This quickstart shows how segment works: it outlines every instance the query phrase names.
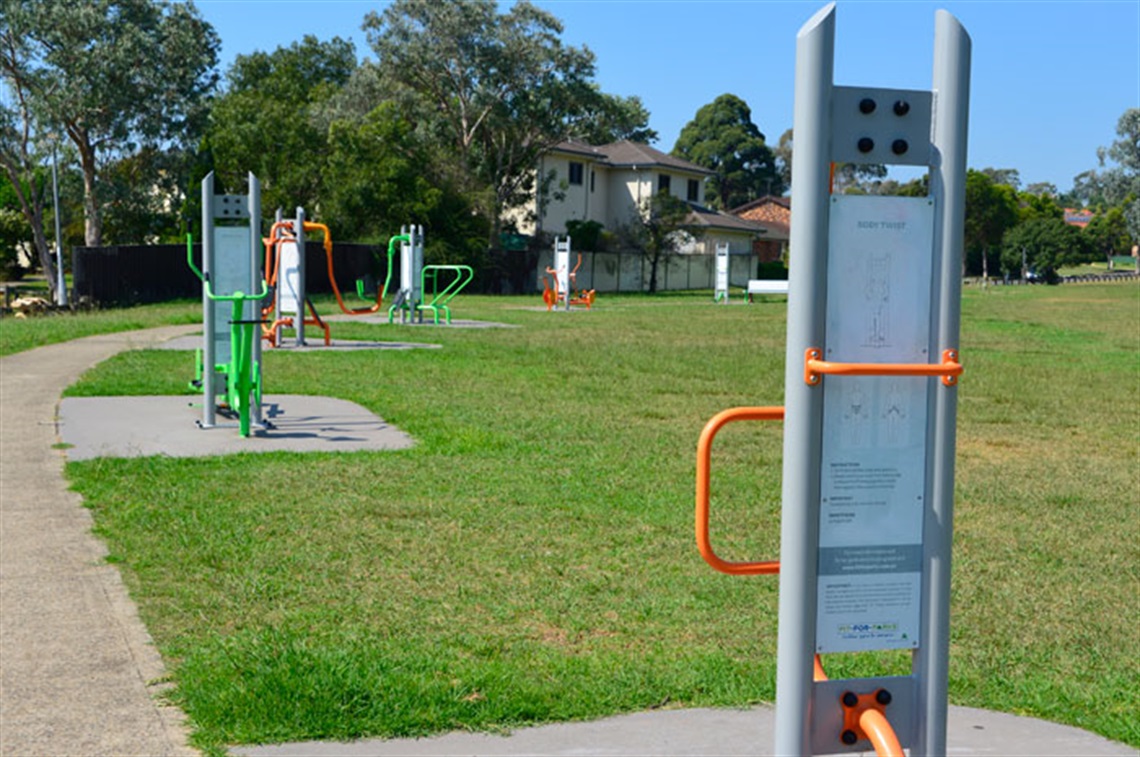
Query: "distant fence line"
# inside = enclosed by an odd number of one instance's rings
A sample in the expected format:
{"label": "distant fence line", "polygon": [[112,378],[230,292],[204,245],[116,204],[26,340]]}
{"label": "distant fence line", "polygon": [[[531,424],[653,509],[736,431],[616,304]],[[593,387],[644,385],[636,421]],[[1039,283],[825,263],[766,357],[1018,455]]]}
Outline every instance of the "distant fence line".
{"label": "distant fence line", "polygon": [[[1100,274],[1085,274],[1057,277],[1056,283],[1091,283],[1131,281],[1140,277],[1140,273],[1133,271],[1119,271]],[[1016,277],[1011,277],[1007,279],[1003,277],[990,277],[984,281],[985,284],[993,286],[1027,286],[1046,285],[1047,281],[1023,279]],[[980,286],[984,283],[982,277],[970,277],[963,280],[966,285]]]}
{"label": "distant fence line", "polygon": [[[576,287],[585,290],[592,289],[602,293],[645,292],[649,290],[651,275],[651,260],[640,252],[588,252],[581,252],[581,263],[576,275]],[[657,291],[708,289],[715,289],[715,255],[673,254],[662,256],[658,264]],[[729,286],[745,288],[749,280],[757,277],[758,256],[752,253],[729,255]],[[537,289],[542,290],[542,279],[547,268],[553,265],[553,250],[548,250],[539,254],[535,280]],[[578,264],[578,253],[571,253],[571,270]]]}
{"label": "distant fence line", "polygon": [[[101,304],[140,304],[201,296],[201,283],[187,266],[185,245],[124,245],[74,248],[71,256],[75,298]],[[479,293],[533,293],[542,291],[542,277],[547,267],[552,265],[553,250],[491,253],[468,291]],[[576,278],[576,287],[611,293],[648,291],[650,279],[650,260],[638,251],[615,252],[583,252]],[[356,280],[363,279],[370,290],[387,275],[387,249],[379,245],[337,243],[333,244],[333,264],[338,286],[345,294],[356,291]],[[666,255],[660,260],[657,275],[657,290],[713,289],[715,281],[715,257],[710,255]],[[327,260],[321,242],[307,242],[306,247],[306,290],[318,295],[332,292],[327,273]],[[756,278],[758,259],[754,254],[730,255],[730,286],[745,287],[749,279]],[[192,255],[200,266],[201,246],[194,245]],[[576,252],[571,259],[572,266],[578,262]]]}

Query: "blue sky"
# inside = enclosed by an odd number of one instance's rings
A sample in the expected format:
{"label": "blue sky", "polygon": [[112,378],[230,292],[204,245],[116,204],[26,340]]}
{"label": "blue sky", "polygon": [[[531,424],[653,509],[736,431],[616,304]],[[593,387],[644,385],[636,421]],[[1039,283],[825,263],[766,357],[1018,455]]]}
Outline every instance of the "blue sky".
{"label": "blue sky", "polygon": [[[969,146],[970,167],[1018,168],[1024,185],[1046,180],[1068,191],[1075,175],[1097,166],[1096,149],[1114,142],[1116,122],[1125,109],[1140,107],[1140,0],[1003,1],[839,0],[837,9],[835,84],[920,89],[930,89],[935,9],[946,9],[957,17],[974,41]],[[564,22],[564,43],[588,46],[596,55],[596,80],[606,93],[641,96],[660,136],[654,147],[669,152],[683,126],[706,104],[725,92],[737,95],[751,106],[753,119],[773,147],[792,122],[795,34],[824,2],[818,0],[532,0]],[[337,35],[354,41],[360,58],[373,56],[360,26],[366,13],[387,5],[376,0],[196,0],[196,6],[222,37],[222,72],[236,55],[286,46],[309,33],[323,40]]]}

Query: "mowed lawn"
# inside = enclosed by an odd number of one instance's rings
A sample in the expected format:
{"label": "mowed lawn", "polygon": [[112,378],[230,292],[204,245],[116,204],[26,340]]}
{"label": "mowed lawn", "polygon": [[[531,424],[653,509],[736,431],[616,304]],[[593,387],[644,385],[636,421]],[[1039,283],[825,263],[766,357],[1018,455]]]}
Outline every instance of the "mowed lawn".
{"label": "mowed lawn", "polygon": [[[511,329],[455,329],[336,323],[334,337],[439,342],[441,350],[266,354],[264,379],[269,392],[325,394],[359,402],[416,438],[416,447],[399,453],[255,454],[203,459],[95,460],[66,467],[122,571],[176,683],[172,697],[190,716],[198,745],[219,751],[225,744],[423,734],[453,729],[498,729],[657,707],[744,705],[774,698],[777,585],[771,577],[724,577],[702,563],[692,537],[694,450],[703,422],[726,406],[782,403],[785,306],[778,298],[750,305],[713,305],[709,295],[600,296],[594,312],[546,313],[537,298],[459,297],[455,316],[513,324]],[[1140,466],[1140,286],[1134,283],[966,290],[963,321],[950,696],[953,703],[1055,719],[1140,747]],[[714,543],[730,560],[778,556],[780,425],[735,423],[718,437],[714,461]],[[147,351],[121,354],[85,375],[71,394],[177,393],[193,371],[190,353]],[[832,677],[906,672],[906,658],[869,653],[829,661]]]}

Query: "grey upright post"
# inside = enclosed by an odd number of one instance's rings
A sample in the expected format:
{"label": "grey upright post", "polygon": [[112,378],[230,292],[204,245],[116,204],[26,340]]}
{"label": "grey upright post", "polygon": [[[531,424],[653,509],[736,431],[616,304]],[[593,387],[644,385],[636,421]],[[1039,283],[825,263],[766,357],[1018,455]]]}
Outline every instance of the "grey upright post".
{"label": "grey upright post", "polygon": [[306,293],[306,250],[304,230],[305,213],[303,207],[297,206],[296,211],[295,230],[298,255],[297,274],[297,285],[298,311],[295,323],[295,346],[300,347],[305,345],[304,329],[305,323]]}
{"label": "grey upright post", "polygon": [[[262,269],[263,257],[261,253],[264,248],[261,232],[261,199],[260,182],[252,172],[248,172],[248,197],[250,244],[250,264],[249,293],[260,292],[266,274]],[[261,325],[255,325],[252,352],[252,358],[259,377],[262,353]],[[252,320],[260,320],[262,316],[262,301],[248,303],[252,312],[243,316]],[[252,404],[251,421],[257,425],[262,425],[262,410],[260,401]]]}
{"label": "grey upright post", "polygon": [[[958,349],[960,332],[961,265],[964,242],[965,184],[967,169],[967,135],[971,56],[971,40],[961,24],[948,12],[940,10],[936,12],[933,86],[935,101],[932,140],[935,152],[931,175],[931,194],[939,199],[940,212],[935,219],[934,272],[940,287],[934,292],[932,344]],[[926,684],[919,688],[917,740],[911,752],[915,757],[946,754],[946,721],[948,705],[949,616],[956,425],[957,386],[941,386],[931,399],[931,502],[924,524],[924,604],[922,636],[924,642],[914,657],[914,674]]]}
{"label": "grey upright post", "polygon": [[202,428],[212,428],[216,422],[216,411],[214,399],[216,395],[215,382],[216,378],[215,367],[216,363],[215,344],[215,308],[206,293],[206,285],[209,281],[214,268],[213,262],[215,249],[214,240],[214,173],[210,172],[201,182],[202,228],[202,253],[201,268],[205,277],[202,297],[204,330],[202,365],[203,411]]}
{"label": "grey upright post", "polygon": [[821,453],[822,396],[803,381],[804,352],[810,347],[824,345],[827,270],[831,117],[835,21],[835,6],[833,2],[816,13],[797,33],[793,125],[797,141],[792,181],[794,212],[791,219],[790,245],[795,251],[790,264],[786,355],[784,455],[783,469],[777,689],[775,750],[778,755],[798,756],[810,753],[810,718],[815,638],[815,594],[819,516],[819,465]]}

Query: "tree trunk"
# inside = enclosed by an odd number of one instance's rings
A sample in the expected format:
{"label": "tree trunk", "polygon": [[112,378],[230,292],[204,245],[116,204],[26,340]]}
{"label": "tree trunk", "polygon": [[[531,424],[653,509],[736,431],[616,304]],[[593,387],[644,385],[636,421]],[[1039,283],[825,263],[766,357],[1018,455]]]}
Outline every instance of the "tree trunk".
{"label": "tree trunk", "polygon": [[33,233],[33,243],[37,257],[48,284],[52,300],[57,301],[57,276],[52,252],[48,245],[43,226],[43,188],[36,187],[34,173],[30,175],[27,191],[17,175],[9,165],[5,164],[6,172],[20,202],[21,210]]}
{"label": "tree trunk", "polygon": [[655,294],[657,290],[657,274],[658,266],[661,255],[661,251],[658,250],[650,255],[650,275],[648,293],[651,294]]}
{"label": "tree trunk", "polygon": [[96,171],[95,148],[89,143],[84,140],[75,140],[79,151],[84,183],[84,190],[85,244],[89,247],[98,247],[102,245],[102,225],[101,210],[96,191]]}

